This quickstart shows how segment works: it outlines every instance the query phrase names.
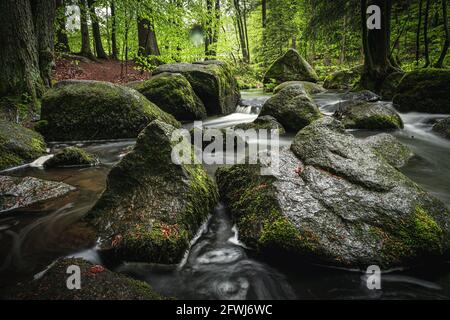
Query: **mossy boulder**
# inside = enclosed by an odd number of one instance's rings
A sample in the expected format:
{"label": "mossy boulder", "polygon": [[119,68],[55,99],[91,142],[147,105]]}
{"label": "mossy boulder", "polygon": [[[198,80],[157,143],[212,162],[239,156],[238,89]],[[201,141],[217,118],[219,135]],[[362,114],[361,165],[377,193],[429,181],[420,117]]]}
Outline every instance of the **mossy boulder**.
{"label": "mossy boulder", "polygon": [[195,139],[201,140],[201,146],[204,151],[209,145],[210,147],[206,150],[214,153],[218,151],[219,145],[214,144],[215,139],[219,138],[221,140],[222,152],[229,151],[227,147],[227,143],[231,140],[233,144],[231,147],[235,150],[240,146],[245,146],[247,142],[246,141],[246,137],[242,137],[236,133],[233,129],[229,128],[213,128],[193,127],[189,132],[190,137],[190,141],[192,145],[198,147],[197,143]]}
{"label": "mossy boulder", "polygon": [[30,162],[45,154],[45,145],[43,137],[39,133],[8,121],[0,119],[0,170],[20,165]]}
{"label": "mossy boulder", "polygon": [[183,63],[168,64],[160,66],[153,71],[153,75],[157,75],[163,73],[178,73],[183,75],[191,85],[195,93],[203,103],[206,109],[207,115],[224,115],[234,113],[240,98],[240,94],[237,82],[228,64],[224,62],[215,60],[209,60],[202,62],[197,62],[193,64]]}
{"label": "mossy boulder", "polygon": [[362,90],[360,91],[348,92],[343,95],[342,98],[344,100],[353,100],[351,101],[359,100],[371,102],[375,102],[381,100],[381,96],[380,96],[373,92],[369,90]]}
{"label": "mossy boulder", "polygon": [[62,196],[74,190],[74,187],[62,182],[44,180],[33,177],[22,177],[0,176],[0,211],[10,210],[29,206],[36,203]]}
{"label": "mossy boulder", "polygon": [[280,134],[284,134],[285,130],[281,124],[273,117],[268,115],[264,116],[260,116],[252,122],[250,123],[246,123],[240,124],[235,126],[234,129],[242,129],[244,130],[253,129],[257,130],[261,129],[268,130],[277,130],[279,135]]}
{"label": "mossy boulder", "polygon": [[174,116],[177,120],[184,121],[191,121],[206,118],[206,110],[204,104],[198,97],[193,90],[192,87],[185,77],[181,74],[165,72],[157,75],[146,81],[136,82],[129,86],[140,92],[149,100],[154,103],[164,111]]}
{"label": "mossy boulder", "polygon": [[305,91],[308,95],[314,94],[321,93],[326,91],[322,86],[316,83],[305,81],[288,81],[282,83],[276,87],[274,88],[273,93],[275,94],[287,87],[293,85],[301,85],[304,87]]}
{"label": "mossy boulder", "polygon": [[272,116],[282,125],[287,132],[296,132],[322,116],[318,107],[315,103],[306,93],[303,85],[297,84],[295,85],[290,85],[282,89],[265,102],[260,112],[260,116]]}
{"label": "mossy boulder", "polygon": [[[154,292],[150,285],[145,282],[133,279],[121,274],[115,273],[101,266],[93,264],[85,260],[78,258],[64,258],[58,260],[48,268],[42,276],[29,282],[21,283],[14,289],[9,299],[18,300],[159,300],[163,299],[160,295]],[[67,285],[68,277],[71,276],[67,272],[71,266],[79,267],[80,271],[81,289],[68,290]]]}
{"label": "mossy boulder", "polygon": [[413,154],[410,148],[403,144],[396,138],[390,134],[385,133],[381,133],[364,139],[363,142],[368,146],[375,150],[376,153],[384,158],[388,163],[394,167],[399,168],[403,167],[409,160],[413,155]]}
{"label": "mossy boulder", "polygon": [[228,205],[239,230],[241,241],[258,252],[272,252],[295,262],[294,257],[337,266],[365,268],[373,264],[386,268],[401,266],[448,257],[450,242],[450,213],[444,204],[429,194],[393,167],[371,148],[345,131],[341,124],[332,118],[327,117],[316,121],[298,132],[290,149],[281,149],[279,156],[279,171],[270,176],[261,176],[259,166],[239,165],[219,169],[215,175],[221,196]]}
{"label": "mossy boulder", "polygon": [[408,112],[413,111],[431,113],[445,113],[450,114],[450,70],[436,69],[422,69],[406,73],[401,80],[393,100],[396,107],[400,112]]}
{"label": "mossy boulder", "polygon": [[333,73],[326,78],[324,82],[324,88],[329,89],[341,89],[339,90],[351,89],[359,80],[363,71],[363,66],[362,65],[349,69],[337,71]]}
{"label": "mossy boulder", "polygon": [[51,158],[44,163],[44,167],[47,168],[70,167],[80,167],[95,166],[99,162],[97,157],[80,148],[76,147],[68,147],[59,151]]}
{"label": "mossy boulder", "polygon": [[135,90],[130,88],[106,82],[81,80],[70,80],[60,82],[45,94],[42,101],[41,120],[37,129],[50,141],[66,141],[129,138],[135,138],[151,121],[158,119],[175,126],[180,127],[179,122]]}
{"label": "mossy boulder", "polygon": [[433,131],[434,131],[446,138],[450,139],[450,117],[448,117],[437,122],[433,127]]}
{"label": "mossy boulder", "polygon": [[266,72],[263,81],[264,85],[270,84],[274,84],[278,85],[284,82],[289,81],[303,81],[316,82],[318,81],[318,77],[315,71],[311,66],[297,51],[293,49],[289,49],[286,53],[273,62],[272,64]]}
{"label": "mossy boulder", "polygon": [[403,122],[401,118],[394,108],[393,108],[391,103],[378,101],[373,103],[359,100],[354,101],[347,101],[340,104],[338,109],[333,116],[342,121],[345,128],[350,129],[384,130],[388,130],[403,129]]}
{"label": "mossy boulder", "polygon": [[171,138],[176,128],[156,119],[141,132],[132,151],[113,167],[108,176],[106,189],[99,200],[86,217],[98,232],[101,238],[101,249],[106,257],[116,260],[168,263],[176,263],[180,262],[192,239],[202,223],[212,211],[217,201],[217,193],[216,186],[208,176],[200,164],[177,164],[172,161],[172,148],[176,146],[189,151],[192,147],[189,142],[183,140],[179,143]]}
{"label": "mossy boulder", "polygon": [[405,74],[404,72],[394,72],[389,75],[383,82],[380,91],[380,95],[382,96],[383,100],[392,100],[397,91],[397,89],[401,81],[401,80]]}

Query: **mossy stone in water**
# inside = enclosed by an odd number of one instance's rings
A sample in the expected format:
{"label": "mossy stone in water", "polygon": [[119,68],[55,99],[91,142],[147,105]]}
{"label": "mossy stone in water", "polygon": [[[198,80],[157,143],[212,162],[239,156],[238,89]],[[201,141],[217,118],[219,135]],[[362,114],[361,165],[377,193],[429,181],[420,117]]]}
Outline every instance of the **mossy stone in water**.
{"label": "mossy stone in water", "polygon": [[68,147],[59,151],[51,158],[44,163],[45,168],[67,167],[80,166],[78,167],[89,166],[93,166],[98,163],[98,159],[84,150],[80,148],[76,147]]}
{"label": "mossy stone in water", "polygon": [[253,129],[257,130],[261,129],[268,130],[277,130],[279,135],[280,134],[285,134],[285,130],[283,127],[274,117],[270,116],[260,116],[254,121],[250,123],[246,123],[240,124],[235,126],[234,129],[242,129],[244,130]]}
{"label": "mossy stone in water", "polygon": [[345,128],[350,129],[384,130],[403,129],[403,122],[399,114],[396,112],[391,103],[385,102],[347,101],[342,103],[334,115],[339,120],[341,120]]}
{"label": "mossy stone in water", "polygon": [[318,77],[315,71],[311,66],[297,51],[293,49],[289,49],[285,54],[273,62],[269,68],[265,73],[263,82],[265,85],[273,83],[277,84],[277,85],[287,81],[303,81],[316,82],[318,81]]}
{"label": "mossy stone in water", "polygon": [[101,248],[105,255],[115,260],[140,261],[172,264],[180,262],[192,239],[202,223],[213,210],[217,200],[216,186],[200,164],[175,164],[172,159],[172,148],[178,146],[187,151],[192,149],[190,143],[184,140],[179,143],[171,139],[175,128],[156,119],[142,131],[132,151],[113,167],[108,176],[106,190],[86,218],[98,231],[101,238]]}
{"label": "mossy stone in water", "polygon": [[398,111],[405,112],[413,111],[431,113],[450,113],[450,70],[438,69],[422,69],[406,73],[398,85],[397,92],[393,99],[394,104]]}
{"label": "mossy stone in water", "polygon": [[206,110],[203,103],[194,92],[191,85],[182,74],[164,72],[153,77],[149,80],[131,84],[132,87],[144,95],[148,99],[166,112],[174,116],[177,120],[184,121],[191,121],[206,118]]}
{"label": "mossy stone in water", "polygon": [[351,89],[359,80],[363,71],[363,66],[357,66],[350,69],[337,71],[333,73],[326,78],[323,86],[327,89],[340,89],[342,90],[347,89]]}
{"label": "mossy stone in water", "polygon": [[41,117],[42,121],[38,130],[45,136],[46,140],[57,141],[92,140],[102,139],[135,138],[151,121],[158,119],[175,126],[180,127],[179,122],[135,90],[130,88],[100,81],[79,81],[72,80],[60,82],[45,94],[42,101]]}
{"label": "mossy stone in water", "polygon": [[[40,278],[25,283],[21,283],[12,290],[13,292],[9,298],[15,300],[160,300],[164,298],[158,294],[145,282],[133,279],[121,274],[112,272],[104,267],[93,264],[85,260],[78,258],[66,258],[57,260]],[[70,290],[67,287],[67,281],[70,274],[67,273],[69,266],[75,266],[80,268],[81,284],[81,288]]]}
{"label": "mossy stone in water", "polygon": [[446,118],[437,122],[433,127],[433,131],[434,131],[438,133],[444,137],[450,139],[450,117]]}
{"label": "mossy stone in water", "polygon": [[0,170],[20,165],[30,162],[45,154],[45,145],[43,137],[39,133],[8,121],[0,119]]}
{"label": "mossy stone in water", "polygon": [[312,82],[306,81],[288,81],[282,83],[276,87],[274,88],[273,93],[275,94],[282,90],[283,89],[289,86],[296,85],[301,85],[304,87],[305,91],[308,95],[320,93],[326,91],[321,85]]}

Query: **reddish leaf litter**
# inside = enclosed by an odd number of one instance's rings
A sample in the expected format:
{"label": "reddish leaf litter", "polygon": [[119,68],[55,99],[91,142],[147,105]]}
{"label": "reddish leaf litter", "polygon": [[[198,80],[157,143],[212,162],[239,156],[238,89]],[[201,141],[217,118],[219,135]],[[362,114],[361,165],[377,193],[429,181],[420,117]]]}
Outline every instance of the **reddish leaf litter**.
{"label": "reddish leaf litter", "polygon": [[95,265],[91,267],[90,268],[90,273],[94,274],[104,272],[105,270],[105,268],[103,266],[99,265]]}
{"label": "reddish leaf litter", "polygon": [[55,81],[74,79],[81,80],[90,80],[107,81],[115,83],[125,83],[133,81],[149,79],[150,75],[148,72],[142,72],[136,69],[136,64],[132,61],[124,62],[110,59],[108,60],[101,60],[89,62],[90,60],[83,58],[83,61],[71,58],[67,58],[57,57],[55,62],[56,66],[53,76]]}

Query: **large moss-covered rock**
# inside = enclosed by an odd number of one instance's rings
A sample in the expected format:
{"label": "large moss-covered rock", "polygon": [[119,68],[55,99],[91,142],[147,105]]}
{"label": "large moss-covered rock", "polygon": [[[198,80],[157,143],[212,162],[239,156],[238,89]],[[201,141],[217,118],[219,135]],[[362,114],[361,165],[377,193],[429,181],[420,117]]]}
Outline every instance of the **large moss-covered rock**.
{"label": "large moss-covered rock", "polygon": [[383,100],[392,100],[397,91],[398,86],[405,73],[401,72],[394,72],[389,75],[383,82],[380,91],[380,95],[382,96]]}
{"label": "large moss-covered rock", "polygon": [[389,102],[383,102],[379,101],[374,103],[358,100],[356,101],[347,101],[340,104],[338,109],[334,115],[337,119],[341,120],[345,128],[350,129],[386,130],[400,129],[403,128],[403,123],[401,118]]}
{"label": "large moss-covered rock", "polygon": [[305,91],[308,95],[314,94],[321,93],[326,91],[322,86],[316,83],[305,81],[288,81],[282,83],[276,87],[274,88],[273,93],[275,94],[282,90],[283,89],[292,85],[301,85],[304,87]]}
{"label": "large moss-covered rock", "polygon": [[352,91],[345,93],[342,97],[343,100],[350,100],[354,101],[355,100],[359,100],[371,102],[375,102],[381,100],[381,97],[373,92],[368,90],[362,90],[360,91]]}
{"label": "large moss-covered rock", "polygon": [[404,166],[413,155],[413,154],[410,148],[400,142],[400,141],[390,134],[385,133],[381,133],[373,136],[368,137],[363,140],[365,144],[375,150],[376,153],[384,158],[388,163],[394,167],[399,168]]}
{"label": "large moss-covered rock", "polygon": [[45,94],[42,101],[41,118],[38,129],[44,135],[47,140],[54,141],[110,139],[125,138],[135,138],[151,121],[158,119],[175,126],[179,126],[178,121],[155,105],[134,89],[100,81],[82,81],[71,80],[60,82]]}
{"label": "large moss-covered rock", "polygon": [[[121,274],[115,273],[101,266],[93,264],[80,258],[67,258],[60,259],[50,266],[41,277],[32,281],[18,284],[9,299],[20,300],[162,300],[161,296],[154,292],[152,288],[145,282],[133,279]],[[72,265],[80,268],[80,282],[81,288],[69,290],[67,286],[68,278],[71,274],[66,273]]]}
{"label": "large moss-covered rock", "polygon": [[347,89],[351,89],[359,80],[363,71],[363,65],[357,66],[353,68],[345,70],[337,71],[328,76],[325,80],[324,84],[324,88],[329,89],[340,89],[342,90]]}
{"label": "large moss-covered rock", "polygon": [[433,131],[437,132],[438,133],[444,137],[450,139],[450,117],[448,117],[437,122],[433,127]]}
{"label": "large moss-covered rock", "polygon": [[245,130],[252,129],[258,130],[260,129],[269,130],[277,130],[279,135],[280,134],[284,134],[285,130],[281,124],[280,124],[274,117],[266,115],[268,116],[260,116],[254,121],[250,123],[246,123],[240,124],[235,126],[234,129],[241,129]]}
{"label": "large moss-covered rock", "polygon": [[44,180],[32,177],[22,177],[0,176],[0,211],[16,209],[29,206],[38,202],[51,199],[65,195],[71,191],[75,190],[75,187],[74,187],[62,182]]}
{"label": "large moss-covered rock", "polygon": [[45,145],[43,137],[39,133],[8,121],[0,119],[0,170],[24,164],[33,160],[41,156],[45,153]]}
{"label": "large moss-covered rock", "polygon": [[[98,231],[101,238],[101,248],[106,256],[110,256],[114,259],[133,261],[142,261],[162,263],[178,263],[201,224],[212,211],[216,202],[217,191],[214,184],[200,165],[176,164],[172,162],[171,151],[178,141],[170,141],[175,128],[156,119],[141,132],[132,151],[113,167],[108,176],[106,190],[87,217]],[[192,147],[189,142],[183,140],[181,145],[189,151]]]}
{"label": "large moss-covered rock", "polygon": [[159,107],[164,111],[174,116],[177,120],[188,121],[202,119],[206,118],[206,110],[204,104],[198,97],[193,90],[192,87],[185,77],[181,74],[165,72],[157,75],[146,81],[132,83],[130,86],[140,92],[148,99]]}
{"label": "large moss-covered rock", "polygon": [[401,80],[393,100],[396,107],[399,111],[404,112],[413,111],[431,113],[450,113],[450,70],[436,69],[422,69],[407,73]]}
{"label": "large moss-covered rock", "polygon": [[195,64],[181,63],[169,64],[163,65],[154,70],[152,74],[157,75],[165,72],[182,74],[190,83],[194,91],[204,104],[208,115],[226,115],[234,112],[239,101],[240,95],[237,82],[230,68],[225,62],[214,60],[207,61],[194,63]]}
{"label": "large moss-covered rock", "polygon": [[312,99],[306,94],[304,87],[300,84],[293,84],[295,85],[290,85],[284,88],[267,100],[261,109],[260,116],[265,116],[267,115],[272,116],[289,132],[296,132],[322,116],[319,109]]}
{"label": "large moss-covered rock", "polygon": [[285,54],[273,62],[272,64],[266,72],[264,76],[263,83],[266,84],[280,84],[287,81],[302,81],[317,82],[318,78],[317,74],[307,61],[294,49],[289,49]]}
{"label": "large moss-covered rock", "polygon": [[51,158],[44,162],[44,168],[71,167],[82,167],[93,166],[99,163],[98,158],[84,150],[80,148],[76,147],[68,147],[59,151]]}
{"label": "large moss-covered rock", "polygon": [[297,256],[333,265],[365,268],[369,265],[376,264],[383,268],[439,259],[449,255],[450,226],[449,211],[444,204],[430,195],[392,166],[363,142],[346,133],[339,122],[329,117],[315,122],[301,130],[295,138],[290,150],[282,148],[279,158],[279,172],[272,176],[261,176],[258,166],[240,165],[218,170],[216,177],[221,195],[227,203],[239,229],[241,240],[247,245],[261,251],[283,254],[291,260]]}

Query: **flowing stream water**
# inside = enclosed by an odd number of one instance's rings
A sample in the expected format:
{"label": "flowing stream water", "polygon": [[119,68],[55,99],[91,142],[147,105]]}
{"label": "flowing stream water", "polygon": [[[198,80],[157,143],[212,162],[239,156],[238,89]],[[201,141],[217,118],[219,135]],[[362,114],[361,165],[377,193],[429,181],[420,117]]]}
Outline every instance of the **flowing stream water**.
{"label": "flowing stream water", "polygon": [[[406,269],[392,270],[382,276],[382,290],[367,290],[364,270],[350,270],[310,264],[301,261],[279,262],[269,257],[256,257],[254,253],[239,241],[238,231],[232,222],[223,204],[219,204],[200,230],[180,265],[163,265],[143,263],[125,263],[119,266],[114,266],[114,270],[148,282],[161,294],[186,299],[397,299],[450,299],[450,263]],[[76,186],[78,190],[60,198],[43,202],[33,206],[0,214],[0,295],[7,297],[9,287],[18,281],[29,280],[58,257],[65,256],[82,257],[95,263],[103,263],[86,233],[86,229],[78,220],[93,206],[105,187],[106,177],[110,169],[134,144],[133,140],[102,142],[81,142],[77,145],[98,156],[103,164],[98,167],[43,170],[41,159],[28,166],[8,171],[8,175],[31,176],[50,180],[61,181]],[[450,141],[440,138],[431,131],[432,123],[446,115],[410,113],[401,115],[406,128],[392,133],[412,149],[415,155],[401,171],[444,202],[450,208]],[[243,91],[241,104],[232,115],[210,118],[202,124],[211,128],[224,128],[255,120],[262,105],[270,96],[258,90]],[[313,96],[324,114],[332,114],[341,100],[342,93],[327,92]],[[280,136],[280,146],[289,146],[294,135]],[[351,131],[356,137],[361,138],[377,133],[368,131]],[[212,175],[218,166],[206,166],[206,170]],[[66,145],[53,145],[52,152]]]}

